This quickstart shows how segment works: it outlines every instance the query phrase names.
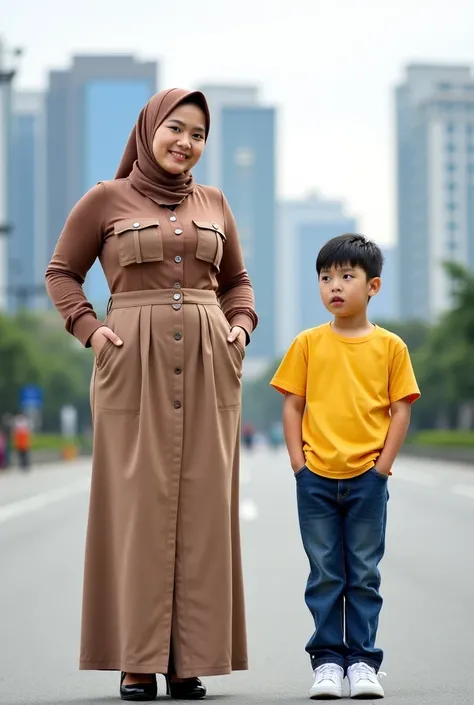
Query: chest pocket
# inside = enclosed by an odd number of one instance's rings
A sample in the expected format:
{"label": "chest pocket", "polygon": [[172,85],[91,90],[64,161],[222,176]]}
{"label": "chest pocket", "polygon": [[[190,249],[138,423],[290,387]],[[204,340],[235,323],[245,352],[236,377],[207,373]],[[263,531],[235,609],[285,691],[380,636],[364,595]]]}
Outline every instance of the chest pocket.
{"label": "chest pocket", "polygon": [[224,244],[227,238],[225,234],[219,225],[215,223],[208,222],[192,221],[197,229],[197,240],[196,258],[213,264],[217,271],[220,271],[220,266],[223,255],[224,248]]}
{"label": "chest pocket", "polygon": [[118,221],[115,225],[115,234],[117,238],[117,243],[119,262],[121,266],[127,266],[131,264],[138,264],[150,262],[163,261],[163,247],[162,236],[159,226],[159,221],[155,218],[137,218]]}

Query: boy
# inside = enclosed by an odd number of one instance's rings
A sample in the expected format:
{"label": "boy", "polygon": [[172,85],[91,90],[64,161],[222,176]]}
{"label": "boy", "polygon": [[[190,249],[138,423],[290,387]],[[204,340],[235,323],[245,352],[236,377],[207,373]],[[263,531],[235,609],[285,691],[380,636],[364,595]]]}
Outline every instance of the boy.
{"label": "boy", "polygon": [[408,429],[411,405],[420,395],[406,346],[399,337],[370,323],[367,317],[368,302],[380,290],[383,255],[377,246],[360,235],[346,234],[328,241],[319,252],[316,265],[322,302],[334,318],[332,322],[303,332],[296,337],[271,381],[272,386],[285,395],[283,414],[285,440],[296,480],[298,510],[302,542],[310,563],[310,572],[305,595],[306,603],[314,618],[315,632],[306,646],[315,676],[309,696],[314,699],[341,698],[344,675],[348,674],[351,698],[381,698],[385,694],[377,676],[384,653],[374,645],[382,603],[378,565],[384,553],[389,474]]}

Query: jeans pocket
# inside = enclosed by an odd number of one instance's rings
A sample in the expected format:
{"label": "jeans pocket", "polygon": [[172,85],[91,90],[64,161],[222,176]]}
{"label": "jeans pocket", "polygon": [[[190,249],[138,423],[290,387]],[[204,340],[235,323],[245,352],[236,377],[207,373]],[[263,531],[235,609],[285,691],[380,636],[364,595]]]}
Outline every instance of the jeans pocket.
{"label": "jeans pocket", "polygon": [[376,466],[373,467],[369,469],[375,475],[385,481],[388,481],[389,477],[387,474],[379,472],[376,468]]}
{"label": "jeans pocket", "polygon": [[304,466],[295,472],[294,471],[294,476],[296,480],[306,469],[307,471],[307,467],[305,464]]}

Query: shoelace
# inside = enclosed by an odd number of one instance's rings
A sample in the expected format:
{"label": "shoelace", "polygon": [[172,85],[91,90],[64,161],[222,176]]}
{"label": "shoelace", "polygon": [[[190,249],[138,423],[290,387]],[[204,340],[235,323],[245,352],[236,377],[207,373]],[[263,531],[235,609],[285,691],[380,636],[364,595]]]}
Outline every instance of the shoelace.
{"label": "shoelace", "polygon": [[368,680],[373,683],[377,682],[377,677],[385,677],[387,673],[383,672],[375,673],[374,669],[364,662],[360,662],[355,665],[353,669],[353,673],[357,681],[362,680]]}
{"label": "shoelace", "polygon": [[316,669],[316,673],[318,682],[326,680],[330,680],[336,683],[338,675],[337,669],[331,664],[324,664]]}

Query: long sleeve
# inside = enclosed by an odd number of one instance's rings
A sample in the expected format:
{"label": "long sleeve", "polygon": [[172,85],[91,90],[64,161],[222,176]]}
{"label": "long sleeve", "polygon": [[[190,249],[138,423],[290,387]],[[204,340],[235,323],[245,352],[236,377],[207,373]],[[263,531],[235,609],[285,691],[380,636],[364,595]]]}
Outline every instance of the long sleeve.
{"label": "long sleeve", "polygon": [[105,205],[105,185],[99,184],[89,190],[74,207],[68,217],[46,272],[46,286],[49,296],[64,319],[66,330],[80,340],[84,346],[90,347],[89,340],[94,331],[102,325],[83,291],[83,285],[87,273],[100,253],[102,242],[104,209]]}
{"label": "long sleeve", "polygon": [[249,337],[258,324],[258,317],[255,310],[255,304],[254,293],[251,282],[244,264],[243,255],[237,229],[236,223],[225,196],[222,194],[224,217],[224,224],[227,240],[225,245],[218,278],[218,296],[223,311],[230,324],[240,326],[246,331]]}

